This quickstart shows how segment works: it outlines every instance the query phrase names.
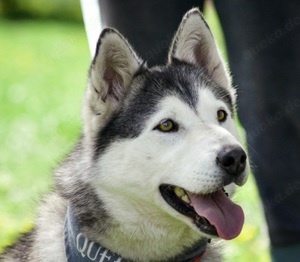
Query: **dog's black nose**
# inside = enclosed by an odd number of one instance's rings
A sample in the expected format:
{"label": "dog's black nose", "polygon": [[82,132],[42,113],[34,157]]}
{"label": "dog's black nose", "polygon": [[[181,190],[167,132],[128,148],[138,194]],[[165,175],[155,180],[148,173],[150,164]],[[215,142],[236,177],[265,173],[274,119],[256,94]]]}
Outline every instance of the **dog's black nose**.
{"label": "dog's black nose", "polygon": [[227,146],[220,151],[217,157],[217,161],[218,165],[230,175],[236,176],[236,177],[240,176],[245,169],[246,165],[246,161],[247,157],[245,151],[240,147],[234,146]]}

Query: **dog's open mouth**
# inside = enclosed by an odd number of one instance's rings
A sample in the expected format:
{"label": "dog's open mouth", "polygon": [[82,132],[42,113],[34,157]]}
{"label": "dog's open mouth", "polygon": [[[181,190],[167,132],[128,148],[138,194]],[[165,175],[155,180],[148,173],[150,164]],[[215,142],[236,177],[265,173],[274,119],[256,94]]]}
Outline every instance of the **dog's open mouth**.
{"label": "dog's open mouth", "polygon": [[188,217],[192,218],[194,223],[199,229],[202,232],[212,236],[217,236],[228,240],[237,237],[241,232],[244,221],[244,214],[242,208],[238,205],[234,203],[228,198],[227,194],[223,188],[216,191],[210,194],[203,195],[191,193],[179,187],[168,185],[160,185],[160,192],[167,203],[178,212]]}

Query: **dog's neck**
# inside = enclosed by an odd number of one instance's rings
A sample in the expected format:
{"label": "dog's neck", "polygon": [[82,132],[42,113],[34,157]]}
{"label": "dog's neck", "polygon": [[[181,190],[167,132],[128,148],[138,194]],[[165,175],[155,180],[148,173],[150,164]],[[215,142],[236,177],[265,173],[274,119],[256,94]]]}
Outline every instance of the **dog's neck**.
{"label": "dog's neck", "polygon": [[[65,221],[64,236],[65,240],[65,245],[67,261],[70,262],[84,261],[82,262],[95,261],[107,262],[110,261],[115,262],[128,261],[117,254],[102,246],[98,243],[91,241],[81,232],[81,228],[75,217],[73,213],[72,208],[69,203],[67,213]],[[204,239],[193,249],[192,249],[183,256],[175,259],[176,261],[187,262],[193,262],[200,261],[205,252],[208,241],[208,239]],[[146,258],[142,260],[147,260]]]}

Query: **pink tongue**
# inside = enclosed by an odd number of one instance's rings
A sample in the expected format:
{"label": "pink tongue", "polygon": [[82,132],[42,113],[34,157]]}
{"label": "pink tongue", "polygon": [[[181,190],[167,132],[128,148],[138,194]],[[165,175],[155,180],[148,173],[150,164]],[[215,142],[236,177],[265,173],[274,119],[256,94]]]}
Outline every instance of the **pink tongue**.
{"label": "pink tongue", "polygon": [[238,205],[234,204],[225,194],[225,193],[220,190],[212,194],[203,196],[190,193],[188,194],[191,201],[191,204],[199,216],[205,217],[212,225],[214,225],[220,237],[227,240],[232,239],[238,236],[242,229],[244,221],[244,214],[242,208]]}

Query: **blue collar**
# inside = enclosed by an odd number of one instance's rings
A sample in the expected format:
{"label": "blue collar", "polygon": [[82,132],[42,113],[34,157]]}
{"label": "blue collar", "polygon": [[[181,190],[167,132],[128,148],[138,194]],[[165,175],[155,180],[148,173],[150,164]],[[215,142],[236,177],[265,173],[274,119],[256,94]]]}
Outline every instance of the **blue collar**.
{"label": "blue collar", "polygon": [[[65,249],[67,260],[67,262],[89,262],[93,261],[100,262],[128,262],[128,260],[124,259],[117,254],[112,252],[99,244],[89,240],[81,231],[81,228],[74,215],[71,207],[69,203],[65,220],[64,231]],[[207,244],[210,240],[205,239],[193,250],[183,257],[176,261],[185,262],[189,262],[200,261],[205,251]]]}

